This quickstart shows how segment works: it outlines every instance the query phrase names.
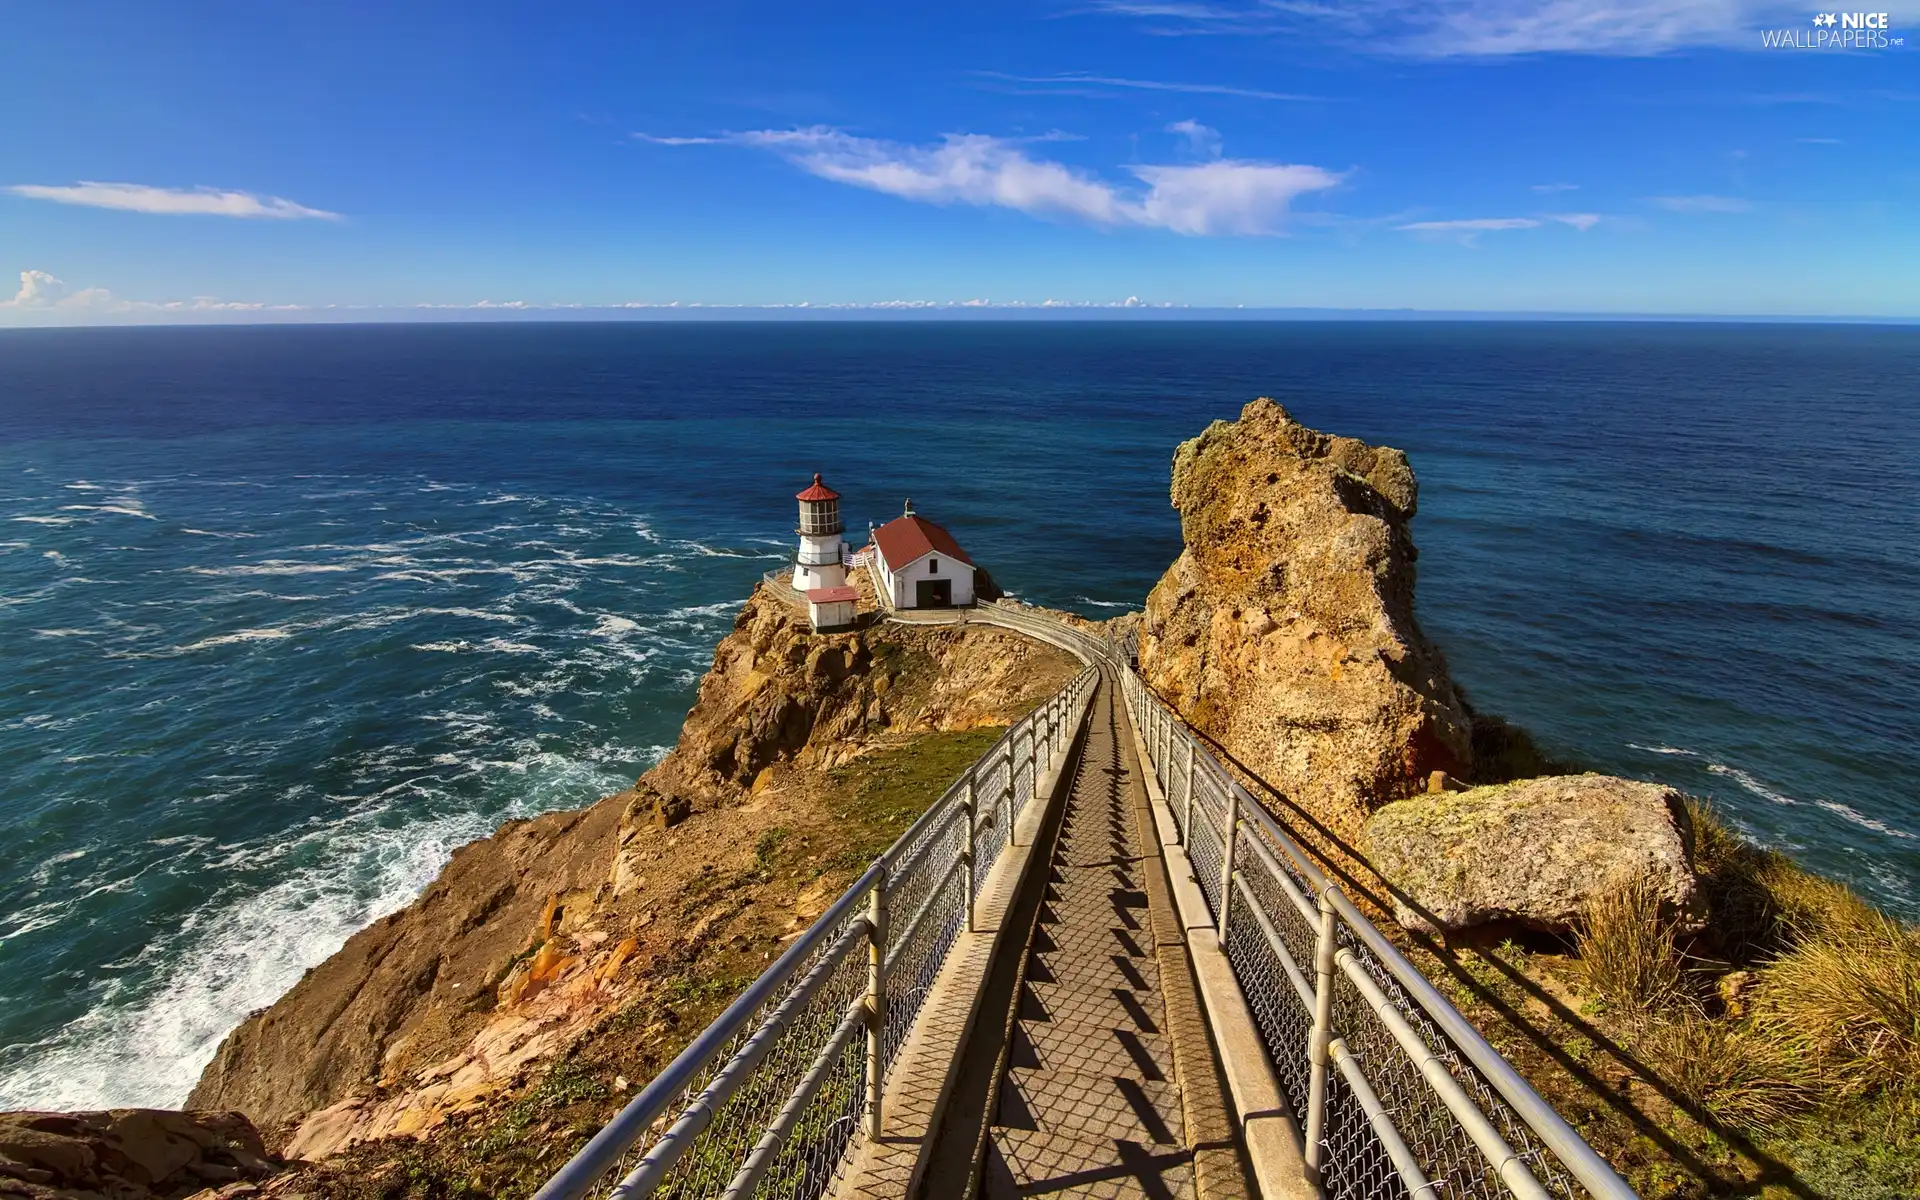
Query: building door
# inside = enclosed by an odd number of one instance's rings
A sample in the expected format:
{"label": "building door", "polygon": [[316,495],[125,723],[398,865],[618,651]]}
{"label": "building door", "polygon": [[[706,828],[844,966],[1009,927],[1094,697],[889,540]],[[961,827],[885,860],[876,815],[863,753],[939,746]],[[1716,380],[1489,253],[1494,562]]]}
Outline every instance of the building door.
{"label": "building door", "polygon": [[947,607],[952,605],[951,588],[951,579],[933,580],[923,580],[916,583],[916,607]]}

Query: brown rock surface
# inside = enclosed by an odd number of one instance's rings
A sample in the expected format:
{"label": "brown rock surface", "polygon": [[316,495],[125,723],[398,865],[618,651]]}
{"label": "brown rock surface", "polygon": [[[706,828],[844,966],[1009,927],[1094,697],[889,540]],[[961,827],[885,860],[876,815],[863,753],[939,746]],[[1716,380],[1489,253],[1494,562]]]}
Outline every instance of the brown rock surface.
{"label": "brown rock surface", "polygon": [[1406,525],[1416,511],[1417,482],[1403,452],[1307,430],[1270,399],[1250,402],[1236,422],[1217,422],[1175,452],[1170,498],[1180,514],[1185,549],[1153,589],[1140,625],[1140,664],[1145,677],[1187,718],[1263,779],[1345,834],[1352,835],[1367,810],[1422,789],[1433,770],[1471,777],[1471,716],[1437,649],[1426,640],[1414,617],[1414,547]]}
{"label": "brown rock surface", "polygon": [[1366,823],[1365,837],[1370,863],[1396,888],[1395,916],[1407,928],[1453,932],[1494,921],[1513,921],[1558,933],[1571,930],[1588,898],[1636,878],[1649,879],[1668,906],[1684,918],[1697,918],[1697,888],[1692,862],[1692,828],[1681,793],[1662,785],[1585,773],[1424,795],[1385,806]]}
{"label": "brown rock surface", "polygon": [[[820,815],[782,807],[800,803],[780,784],[790,773],[823,770],[903,733],[960,730],[1006,721],[1052,692],[1078,667],[1054,650],[999,629],[881,626],[853,634],[813,635],[803,615],[762,589],[746,602],[731,634],[721,642],[675,749],[631,789],[582,810],[514,822],[459,851],[419,901],[360,932],[280,999],[230,1033],[189,1099],[190,1106],[240,1109],[284,1133],[288,1156],[316,1159],[381,1136],[421,1135],[494,1102],[645,991],[667,963],[685,963],[715,938],[743,939],[729,928],[749,902],[739,887],[756,877],[756,838],[784,835]],[[798,904],[780,915],[781,928],[801,918]]]}
{"label": "brown rock surface", "polygon": [[118,1200],[183,1197],[215,1185],[260,1180],[272,1175],[281,1165],[268,1157],[257,1130],[237,1112],[177,1112],[142,1108],[73,1113],[16,1112],[0,1114],[0,1196],[22,1196],[35,1200],[111,1198]]}

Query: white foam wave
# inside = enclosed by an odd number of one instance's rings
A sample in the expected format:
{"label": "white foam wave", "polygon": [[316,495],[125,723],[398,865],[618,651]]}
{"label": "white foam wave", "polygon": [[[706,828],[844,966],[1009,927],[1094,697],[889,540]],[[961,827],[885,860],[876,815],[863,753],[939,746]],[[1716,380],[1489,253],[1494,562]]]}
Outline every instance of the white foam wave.
{"label": "white foam wave", "polygon": [[1777,804],[1788,806],[1799,805],[1799,801],[1769,787],[1747,772],[1740,769],[1716,762],[1709,762],[1706,769],[1711,773],[1728,777],[1753,794]]}
{"label": "white foam wave", "polygon": [[684,541],[676,544],[690,550],[700,556],[738,559],[767,560],[785,559],[786,553],[744,553],[734,549],[712,547],[696,541]]}
{"label": "white foam wave", "polygon": [[1669,756],[1702,757],[1696,752],[1682,748],[1644,745],[1636,743],[1628,743],[1629,748],[1651,753]]}
{"label": "white foam wave", "polygon": [[183,652],[187,652],[220,646],[261,641],[279,640],[292,637],[295,631],[287,628],[270,627],[266,628],[239,630],[233,633],[206,638],[179,648]]}
{"label": "white foam wave", "polygon": [[103,486],[82,480],[63,485],[67,490],[86,491],[103,491],[108,490]]}
{"label": "white foam wave", "polygon": [[191,535],[210,537],[221,539],[248,539],[260,537],[260,534],[249,532],[227,531],[210,531],[193,528],[183,528],[181,532]]}
{"label": "white foam wave", "polygon": [[37,637],[56,638],[87,635],[96,631],[80,628],[57,628],[53,629],[36,629],[32,631]]}
{"label": "white foam wave", "polygon": [[65,555],[58,551],[52,550],[48,550],[43,553],[43,557],[52,561],[57,565],[65,567],[69,565],[70,561]]}
{"label": "white foam wave", "polygon": [[286,576],[310,574],[347,572],[355,569],[352,565],[323,563],[306,563],[283,560],[271,560],[256,564],[239,564],[221,567],[188,567],[183,569],[188,573],[212,577],[267,576]]}
{"label": "white foam wave", "polygon": [[624,617],[609,615],[602,615],[593,631],[594,635],[611,636],[638,631],[639,625],[634,621]]}
{"label": "white foam wave", "polygon": [[732,600],[705,605],[680,607],[670,610],[666,615],[670,618],[683,619],[701,617],[714,617],[731,615],[740,608],[741,602]]}
{"label": "white foam wave", "polygon": [[150,944],[136,959],[168,963],[143,997],[126,994],[129,984],[110,982],[89,1011],[40,1043],[0,1050],[0,1108],[89,1109],[128,1106],[176,1107],[181,1103],[228,1031],[249,1012],[276,1000],[304,971],[332,954],[355,931],[405,905],[433,879],[456,847],[487,831],[487,821],[467,814],[391,829],[364,814],[297,838],[313,859],[263,891],[209,907],[174,936]]}
{"label": "white foam wave", "polygon": [[97,512],[131,516],[157,521],[159,518],[147,512],[135,502],[125,502],[118,504],[96,505],[61,505],[61,511]]}
{"label": "white foam wave", "polygon": [[1830,800],[1819,800],[1815,802],[1817,806],[1833,813],[1858,826],[1891,837],[1907,840],[1914,840],[1916,835],[1910,832],[1891,827],[1880,821],[1839,802]]}
{"label": "white foam wave", "polygon": [[1129,603],[1104,601],[1084,596],[1078,598],[1078,602],[1096,607],[1116,609],[1127,609],[1133,607]]}
{"label": "white foam wave", "polygon": [[10,518],[14,522],[39,524],[55,526],[64,526],[76,523],[81,518],[62,517],[43,515],[27,515]]}

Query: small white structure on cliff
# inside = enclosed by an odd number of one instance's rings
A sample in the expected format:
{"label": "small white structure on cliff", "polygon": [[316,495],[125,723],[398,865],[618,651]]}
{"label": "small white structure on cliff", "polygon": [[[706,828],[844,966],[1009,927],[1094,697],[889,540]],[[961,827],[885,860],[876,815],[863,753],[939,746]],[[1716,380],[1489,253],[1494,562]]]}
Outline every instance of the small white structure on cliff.
{"label": "small white structure on cliff", "polygon": [[915,514],[909,499],[902,516],[873,530],[869,567],[883,602],[895,608],[923,608],[973,604],[975,597],[975,565],[946,529]]}
{"label": "small white structure on cliff", "polygon": [[838,493],[824,485],[821,475],[815,472],[811,485],[796,495],[799,506],[798,533],[800,540],[794,563],[792,587],[806,596],[811,624],[816,631],[853,625],[857,612],[857,591],[848,585]]}

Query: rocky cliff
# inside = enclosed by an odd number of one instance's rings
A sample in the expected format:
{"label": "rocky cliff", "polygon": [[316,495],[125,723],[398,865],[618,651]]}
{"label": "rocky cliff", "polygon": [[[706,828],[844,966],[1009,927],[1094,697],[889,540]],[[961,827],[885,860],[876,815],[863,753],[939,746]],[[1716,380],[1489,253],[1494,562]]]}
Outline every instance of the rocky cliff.
{"label": "rocky cliff", "polygon": [[1352,832],[1368,810],[1423,788],[1431,772],[1471,773],[1473,720],[1438,651],[1424,636],[1413,614],[1416,552],[1407,527],[1418,503],[1415,477],[1403,452],[1308,430],[1270,399],[1252,401],[1235,422],[1217,422],[1177,448],[1170,497],[1180,516],[1185,549],[1151,592],[1140,627],[1140,666],[1148,681],[1186,717],[1267,782],[1343,832]]}
{"label": "rocky cliff", "polygon": [[188,1107],[246,1111],[290,1157],[319,1159],[377,1137],[427,1135],[449,1123],[484,1123],[546,1065],[615,1028],[625,1039],[615,1057],[641,1080],[687,1036],[713,982],[747,979],[785,937],[820,912],[855,868],[834,855],[862,824],[836,808],[829,772],[851,757],[893,751],[934,734],[1003,724],[1054,691],[1079,666],[1058,652],[1004,631],[985,628],[879,626],[860,632],[816,636],[798,611],[764,590],[751,598],[719,647],[675,749],[630,789],[583,810],[514,822],[462,849],[416,903],[362,931],[285,995],[230,1034],[188,1101]]}

